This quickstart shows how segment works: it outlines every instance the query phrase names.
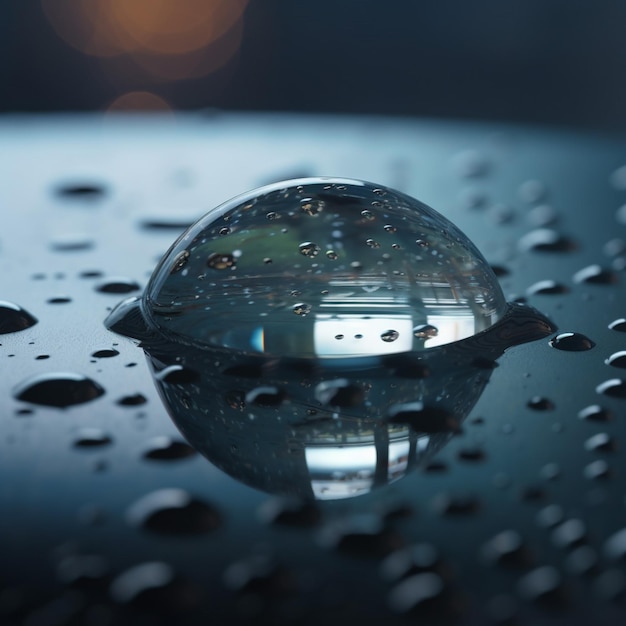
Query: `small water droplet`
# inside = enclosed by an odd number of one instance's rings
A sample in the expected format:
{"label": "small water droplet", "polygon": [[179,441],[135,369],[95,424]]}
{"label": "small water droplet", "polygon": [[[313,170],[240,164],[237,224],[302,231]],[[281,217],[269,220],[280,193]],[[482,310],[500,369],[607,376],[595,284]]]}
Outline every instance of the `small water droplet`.
{"label": "small water droplet", "polygon": [[130,279],[121,277],[117,277],[113,278],[110,278],[99,284],[95,288],[97,292],[110,294],[127,294],[141,289],[141,286],[136,282]]}
{"label": "small water droplet", "polygon": [[86,183],[70,183],[59,185],[56,189],[56,194],[67,199],[98,200],[104,197],[106,193],[106,189],[104,185],[96,183]]}
{"label": "small water droplet", "polygon": [[95,244],[92,239],[84,235],[68,235],[60,236],[50,242],[50,249],[56,252],[76,252],[88,250],[93,248]]}
{"label": "small water droplet", "polygon": [[550,346],[557,349],[567,351],[586,351],[591,349],[595,346],[594,342],[583,334],[572,332],[567,332],[561,333],[549,341]]}
{"label": "small water droplet", "polygon": [[365,397],[365,390],[359,385],[352,382],[345,378],[339,378],[328,381],[324,381],[318,384],[315,389],[314,394],[315,399],[323,405],[339,407],[354,407],[362,404]]}
{"label": "small water droplet", "polygon": [[76,438],[73,443],[73,446],[79,448],[89,448],[102,447],[111,444],[113,440],[112,437],[102,430],[95,428],[83,428],[78,433]]}
{"label": "small water droplet", "polygon": [[321,249],[316,243],[310,242],[304,242],[299,245],[299,250],[302,255],[307,257],[312,258],[316,257],[319,253]]}
{"label": "small water droplet", "polygon": [[295,305],[294,305],[292,309],[295,314],[301,316],[305,316],[311,312],[311,306],[305,303],[299,303]]}
{"label": "small water droplet", "polygon": [[226,226],[219,229],[218,234],[221,236],[225,236],[231,233],[231,228]]}
{"label": "small water droplet", "polygon": [[143,394],[139,393],[128,395],[122,397],[118,399],[116,403],[121,406],[133,407],[141,405],[147,402],[147,398]]}
{"label": "small water droplet", "polygon": [[227,253],[228,254],[220,253],[213,253],[207,257],[206,264],[211,269],[219,270],[232,269],[236,267],[236,260],[233,254]]}
{"label": "small water droplet", "polygon": [[457,175],[463,178],[476,178],[481,177],[487,174],[489,170],[489,161],[486,156],[476,150],[469,149],[460,152],[454,155],[451,161],[452,166]]}
{"label": "small water droplet", "polygon": [[534,410],[541,411],[554,410],[555,407],[553,402],[549,399],[545,397],[539,396],[534,396],[528,401],[527,406]]}
{"label": "small water droplet", "polygon": [[273,221],[280,219],[280,214],[279,214],[275,212],[268,212],[266,215],[266,219]]}
{"label": "small water droplet", "polygon": [[574,282],[579,283],[604,284],[613,284],[617,282],[617,277],[612,271],[602,268],[600,265],[592,264],[576,272],[573,277]]}
{"label": "small water droplet", "polygon": [[95,358],[111,358],[119,355],[118,351],[114,349],[102,349],[92,353],[91,356]]}
{"label": "small water droplet", "polygon": [[171,461],[185,459],[195,456],[196,452],[190,445],[182,441],[175,440],[167,436],[161,436],[150,440],[147,445],[147,449],[142,456],[146,459],[160,461]]}
{"label": "small water droplet", "polygon": [[375,240],[370,238],[371,239],[367,239],[366,242],[367,246],[371,248],[380,248],[380,243]]}
{"label": "small water droplet", "polygon": [[611,477],[611,471],[607,462],[603,460],[597,460],[586,465],[583,471],[583,475],[590,480],[605,480]]}
{"label": "small water droplet", "polygon": [[626,368],[626,351],[622,350],[614,353],[609,357],[605,361],[606,364],[615,367],[622,368]]}
{"label": "small water droplet", "polygon": [[532,179],[526,181],[520,185],[518,192],[520,199],[529,204],[534,204],[543,200],[547,194],[547,189],[544,183],[539,180]]}
{"label": "small water droplet", "polygon": [[566,286],[553,280],[545,280],[539,281],[530,286],[526,291],[527,295],[560,295],[568,292],[569,290]]}
{"label": "small water droplet", "polygon": [[422,324],[413,328],[413,333],[416,338],[423,339],[430,339],[437,336],[439,332],[435,326],[428,324]]}
{"label": "small water droplet", "polygon": [[597,433],[586,440],[584,446],[586,451],[595,452],[613,452],[618,448],[615,439],[606,432],[600,432],[602,433]]}
{"label": "small water droplet", "polygon": [[384,226],[384,230],[389,233],[393,233],[397,232],[397,228],[395,226],[387,224],[387,225]]}
{"label": "small water droplet", "polygon": [[565,252],[572,251],[576,247],[572,240],[554,230],[544,228],[540,228],[532,231],[523,236],[519,242],[519,246],[522,251],[553,252]]}
{"label": "small water droplet", "polygon": [[399,338],[400,334],[395,330],[390,329],[383,332],[380,336],[381,340],[385,342],[391,342],[395,341]]}
{"label": "small water droplet", "polygon": [[616,398],[626,399],[626,381],[618,378],[614,378],[603,382],[596,387],[596,392],[603,395]]}
{"label": "small water droplet", "polygon": [[621,332],[626,332],[626,319],[624,318],[619,318],[610,323],[608,326],[609,329]]}
{"label": "small water droplet", "polygon": [[579,411],[578,415],[579,419],[592,421],[599,422],[603,422],[610,421],[612,418],[611,413],[606,409],[599,405],[595,404],[586,407],[580,411]]}
{"label": "small water droplet", "polygon": [[305,213],[311,216],[315,216],[319,214],[324,208],[324,201],[320,199],[314,198],[303,198],[300,202],[301,208]]}
{"label": "small water droplet", "polygon": [[154,491],[142,497],[132,504],[127,511],[126,518],[129,524],[157,533],[170,534],[200,534],[212,531],[221,525],[221,516],[214,507],[196,498],[183,489],[168,488]]}
{"label": "small water droplet", "polygon": [[256,387],[248,392],[245,397],[245,402],[248,404],[254,404],[258,406],[269,407],[273,407],[280,406],[284,401],[286,397],[285,392],[277,387],[268,385]]}
{"label": "small water droplet", "polygon": [[373,221],[375,218],[374,214],[369,210],[366,209],[361,211],[361,215],[365,220],[369,221]]}
{"label": "small water droplet", "polygon": [[31,377],[25,380],[14,388],[13,393],[17,399],[30,403],[63,408],[91,401],[104,394],[104,389],[91,379],[79,374],[69,373],[49,373]]}
{"label": "small water droplet", "polygon": [[7,334],[24,330],[35,325],[38,320],[30,313],[18,305],[11,302],[4,301],[0,301],[0,334]]}
{"label": "small water droplet", "polygon": [[338,258],[338,254],[333,250],[327,250],[326,253],[327,258],[331,260],[335,260]]}

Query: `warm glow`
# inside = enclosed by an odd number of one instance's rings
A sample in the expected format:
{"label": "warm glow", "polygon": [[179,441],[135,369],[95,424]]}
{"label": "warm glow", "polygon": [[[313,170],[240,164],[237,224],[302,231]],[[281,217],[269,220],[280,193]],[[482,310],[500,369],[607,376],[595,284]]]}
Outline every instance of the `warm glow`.
{"label": "warm glow", "polygon": [[133,91],[124,94],[115,99],[107,108],[108,111],[118,111],[122,112],[135,111],[147,111],[160,112],[171,111],[171,108],[165,100],[153,93],[145,91]]}
{"label": "warm glow", "polygon": [[57,34],[69,44],[84,53],[101,58],[128,57],[142,69],[161,79],[172,80],[202,76],[210,73],[222,66],[235,54],[241,43],[242,17],[248,0],[42,0],[43,10]]}

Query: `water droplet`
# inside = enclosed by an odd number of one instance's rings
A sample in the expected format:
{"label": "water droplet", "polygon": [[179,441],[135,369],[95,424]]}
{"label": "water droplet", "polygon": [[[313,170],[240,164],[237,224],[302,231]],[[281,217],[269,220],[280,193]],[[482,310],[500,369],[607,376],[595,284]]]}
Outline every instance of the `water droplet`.
{"label": "water droplet", "polygon": [[102,430],[95,428],[84,428],[79,431],[77,436],[73,443],[73,447],[84,448],[92,448],[105,446],[111,444],[113,440],[112,437]]}
{"label": "water droplet", "polygon": [[299,250],[301,254],[309,258],[313,258],[317,256],[321,250],[319,246],[315,243],[311,242],[304,242],[299,245]]}
{"label": "water droplet", "polygon": [[143,394],[139,393],[128,395],[122,397],[118,399],[116,403],[121,406],[126,406],[130,407],[137,406],[141,405],[147,402],[147,398]]}
{"label": "water droplet", "polygon": [[147,449],[143,456],[147,459],[159,461],[171,461],[184,459],[192,457],[196,455],[196,451],[188,444],[182,441],[174,440],[171,437],[165,436],[153,438],[148,442]]}
{"label": "water droplet", "polygon": [[88,250],[94,247],[94,241],[85,235],[69,235],[59,236],[50,242],[50,249],[56,252],[75,252]]}
{"label": "water droplet", "polygon": [[592,436],[586,440],[584,446],[587,451],[594,452],[610,452],[615,451],[617,447],[615,439],[605,432],[601,432]]}
{"label": "water droplet", "polygon": [[395,330],[390,329],[383,332],[380,336],[381,339],[385,342],[391,342],[395,341],[399,338],[400,334]]}
{"label": "water droplet", "polygon": [[521,596],[530,601],[541,602],[559,601],[562,591],[562,579],[560,573],[555,567],[549,566],[543,566],[533,570],[521,578],[518,583],[518,590]]}
{"label": "water droplet", "polygon": [[624,318],[619,318],[610,323],[608,326],[609,329],[621,332],[626,332],[626,319]]}
{"label": "water droplet", "polygon": [[218,233],[220,236],[224,236],[229,234],[231,233],[231,229],[228,227],[226,226],[219,229]]}
{"label": "water droplet", "polygon": [[617,276],[612,271],[607,270],[596,264],[592,264],[576,272],[573,277],[574,282],[579,283],[604,284],[613,284],[617,282]]}
{"label": "water droplet", "polygon": [[538,227],[544,227],[552,225],[558,220],[558,213],[551,205],[539,205],[534,207],[528,212],[528,220]]}
{"label": "water droplet", "polygon": [[614,188],[621,191],[626,189],[626,165],[620,167],[613,171],[610,177],[610,183],[612,186]]}
{"label": "water droplet", "polygon": [[198,602],[197,593],[193,585],[176,576],[171,566],[164,562],[158,561],[152,561],[136,565],[122,572],[112,581],[109,589],[112,600],[118,604],[131,606],[140,611],[143,618],[147,618],[148,622],[153,623],[153,619],[148,616],[158,616],[158,620],[164,615],[178,615],[182,612],[187,611]]}
{"label": "water droplet", "polygon": [[268,212],[266,215],[266,219],[273,221],[280,219],[280,215],[278,213],[274,212]]}
{"label": "water droplet", "polygon": [[582,520],[575,518],[571,518],[559,524],[552,532],[552,540],[555,545],[560,548],[572,548],[577,546],[585,541],[587,533],[586,526]]}
{"label": "water droplet", "polygon": [[[432,572],[424,572],[409,577],[403,580],[390,590],[388,600],[390,608],[396,613],[405,614],[418,611],[422,608],[430,606],[436,599],[440,599],[445,589],[445,585],[440,575]],[[438,616],[442,613],[438,611]]]}
{"label": "water droplet", "polygon": [[549,341],[550,346],[557,349],[567,351],[586,351],[592,349],[595,345],[595,343],[583,334],[572,332],[567,332],[561,333]]}
{"label": "water droplet", "polygon": [[463,448],[458,451],[457,455],[460,460],[470,462],[479,462],[485,460],[486,456],[484,451],[479,447],[473,446],[469,446]]}
{"label": "water droplet", "polygon": [[553,230],[545,228],[541,228],[532,231],[523,236],[519,242],[519,246],[522,251],[555,252],[567,252],[575,249],[575,245],[572,240]]}
{"label": "water droplet", "polygon": [[583,475],[587,478],[591,480],[604,480],[610,478],[611,472],[609,465],[603,460],[597,460],[586,465],[583,471]]}
{"label": "water droplet", "polygon": [[375,240],[370,238],[371,239],[367,239],[366,242],[367,246],[371,248],[380,248],[380,243]]}
{"label": "water droplet", "polygon": [[221,525],[221,516],[214,507],[194,497],[182,489],[169,488],[155,491],[147,494],[132,504],[127,511],[126,516],[127,520],[130,524],[153,532],[167,534],[197,534],[206,533],[214,530]]}
{"label": "water droplet", "polygon": [[435,326],[427,324],[422,324],[413,328],[413,333],[416,338],[421,339],[431,339],[437,336],[439,332]]}
{"label": "water droplet", "polygon": [[543,200],[547,194],[547,190],[545,185],[542,181],[531,179],[533,180],[528,180],[521,184],[518,190],[520,199],[529,204],[534,204]]}
{"label": "water droplet", "polygon": [[215,253],[211,253],[208,257],[206,261],[207,266],[212,269],[219,270],[232,269],[236,267],[236,260],[233,254]]}
{"label": "water droplet", "polygon": [[199,373],[192,369],[177,364],[169,366],[158,372],[155,377],[159,380],[167,382],[168,384],[177,385],[185,385],[191,383],[195,383],[199,381],[200,377]]}
{"label": "water droplet", "polygon": [[619,530],[606,539],[604,546],[604,553],[608,559],[618,561],[623,560],[626,556],[626,527]]}
{"label": "water droplet", "polygon": [[311,312],[312,308],[309,304],[303,303],[298,303],[292,307],[292,310],[295,314],[303,317],[307,315]]}
{"label": "water droplet", "polygon": [[55,297],[51,298],[46,301],[49,304],[66,304],[72,302],[71,298],[63,296],[58,296],[60,297]]}
{"label": "water droplet", "polygon": [[475,150],[469,149],[460,152],[454,155],[451,162],[453,169],[457,175],[463,178],[476,178],[481,177],[487,174],[489,170],[489,162],[486,156]]}
{"label": "water droplet", "polygon": [[77,199],[93,201],[94,200],[98,200],[104,197],[106,193],[106,188],[104,185],[96,183],[88,183],[84,183],[68,184],[59,185],[56,189],[56,194],[67,199]]}
{"label": "water droplet", "polygon": [[301,208],[305,213],[311,216],[315,216],[319,214],[324,208],[324,201],[320,199],[316,198],[303,198],[300,202]]}
{"label": "water droplet", "polygon": [[384,229],[386,232],[393,233],[397,232],[397,228],[395,226],[387,224],[387,225],[384,226]]}
{"label": "water droplet", "polygon": [[114,278],[110,278],[97,285],[95,289],[100,293],[115,294],[127,294],[141,289],[141,286],[136,282],[130,279],[121,277]]}
{"label": "water droplet", "polygon": [[104,394],[104,389],[91,379],[79,374],[69,373],[49,373],[31,377],[25,380],[14,388],[13,393],[17,399],[31,403],[62,408],[91,401]]}
{"label": "water droplet", "polygon": [[566,567],[571,573],[579,575],[585,575],[590,573],[596,568],[598,561],[598,554],[594,549],[587,545],[583,545],[575,548],[568,556],[565,562]]}
{"label": "water droplet", "polygon": [[505,530],[500,532],[490,539],[483,547],[481,551],[483,558],[489,563],[502,565],[506,567],[525,567],[529,565],[531,561],[531,556],[529,550],[525,545],[521,535],[515,530]]}
{"label": "water droplet", "polygon": [[29,328],[36,324],[38,320],[27,311],[16,304],[5,301],[0,301],[0,334],[6,334],[20,331]]}
{"label": "water droplet", "polygon": [[[177,241],[153,274],[141,302],[115,310],[107,320],[108,328],[140,339],[145,346],[162,334],[186,345],[223,348],[249,354],[304,358],[369,358],[421,350],[471,337],[507,319],[511,310],[492,270],[472,243],[452,224],[424,204],[388,188],[382,196],[374,191],[382,189],[357,181],[342,181],[340,186],[328,180],[312,179],[267,187],[241,196],[206,214]],[[392,237],[399,248],[383,260],[361,242],[380,236],[381,224],[401,224]],[[323,202],[325,208],[311,220],[293,207],[294,197]],[[237,250],[227,253],[214,252],[225,241],[218,233],[226,217],[237,241]],[[267,218],[269,213],[280,213],[282,223],[289,227],[283,238]],[[236,272],[206,273],[206,259],[213,269],[234,269],[236,259]],[[399,334],[395,341],[379,340],[391,328]],[[184,258],[184,270],[171,273]],[[439,330],[420,332],[411,329],[428,327]],[[297,294],[297,300],[289,302],[289,294]],[[334,236],[338,230],[342,235],[339,243]]]}
{"label": "water droplet", "polygon": [[528,401],[527,406],[534,410],[541,411],[554,410],[555,407],[553,402],[549,399],[544,397],[538,396],[534,396]]}
{"label": "water droplet", "polygon": [[599,422],[603,422],[610,421],[612,418],[611,413],[606,409],[599,405],[595,404],[586,407],[580,411],[579,411],[578,415],[579,419]]}
{"label": "water droplet", "polygon": [[300,527],[309,527],[317,525],[321,519],[321,510],[314,504],[307,501],[294,498],[278,497],[266,500],[259,510],[259,518],[266,523],[279,526]]}
{"label": "water droplet", "polygon": [[91,356],[95,358],[111,358],[120,355],[118,351],[114,349],[102,349],[92,353]]}
{"label": "water droplet", "polygon": [[596,392],[603,395],[616,398],[626,399],[626,381],[617,378],[613,378],[602,383],[596,387]]}
{"label": "water droplet", "polygon": [[427,433],[448,432],[454,432],[458,431],[459,425],[458,420],[448,411],[442,408],[425,406],[421,401],[407,403],[397,404],[390,407],[388,414],[389,420],[394,423],[402,423],[410,425],[417,432]]}
{"label": "water droplet", "polygon": [[462,516],[475,514],[481,509],[481,503],[479,499],[471,495],[457,495],[442,493],[437,496],[433,502],[433,506],[438,513],[445,516]]}
{"label": "water droplet", "polygon": [[570,290],[564,285],[552,280],[543,280],[535,283],[526,290],[527,295],[557,295],[566,293]]}
{"label": "water droplet", "polygon": [[626,368],[626,351],[622,350],[614,353],[608,358],[605,361],[606,364],[615,367],[622,368]]}

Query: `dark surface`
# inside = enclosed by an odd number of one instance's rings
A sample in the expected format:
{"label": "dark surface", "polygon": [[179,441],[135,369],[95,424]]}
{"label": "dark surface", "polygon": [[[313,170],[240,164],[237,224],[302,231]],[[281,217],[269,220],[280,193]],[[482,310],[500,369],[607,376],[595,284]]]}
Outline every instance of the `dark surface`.
{"label": "dark surface", "polygon": [[[219,115],[211,117],[145,118],[6,118],[0,122],[1,299],[20,305],[39,321],[30,327],[0,336],[2,411],[0,417],[0,622],[9,624],[250,623],[436,623],[484,624],[512,618],[523,624],[621,624],[625,614],[625,387],[603,382],[624,377],[617,358],[611,366],[604,361],[626,346],[626,334],[608,325],[626,315],[623,290],[624,174],[625,144],[603,139],[524,128],[360,118]],[[363,496],[313,505],[281,500],[232,479],[182,443],[161,401],[140,348],[105,329],[101,321],[121,298],[140,293],[157,261],[186,225],[235,194],[268,182],[303,175],[329,175],[364,179],[395,187],[427,203],[460,227],[496,268],[507,300],[525,297],[560,329],[545,339],[510,348],[496,363],[478,359],[488,383],[461,428],[428,466]],[[74,374],[62,409],[17,399],[28,378],[53,373]],[[580,333],[593,342],[559,339],[572,350],[554,349],[548,340],[564,332]],[[254,406],[255,420],[274,419],[276,406]],[[525,235],[547,221],[556,234]],[[248,410],[242,410],[238,436],[245,437]],[[408,617],[403,612],[421,598],[420,606]],[[576,273],[594,263],[605,270]]]}

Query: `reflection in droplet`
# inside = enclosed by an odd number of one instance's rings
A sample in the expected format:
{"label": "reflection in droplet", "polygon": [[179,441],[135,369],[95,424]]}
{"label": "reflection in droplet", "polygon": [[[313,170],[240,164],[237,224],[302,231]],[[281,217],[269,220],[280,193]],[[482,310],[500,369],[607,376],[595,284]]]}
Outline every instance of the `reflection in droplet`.
{"label": "reflection in droplet", "polygon": [[0,301],[0,334],[6,334],[20,331],[29,328],[36,324],[38,320],[27,311],[18,305],[11,302],[4,301]]}
{"label": "reflection in droplet", "polygon": [[25,380],[14,388],[13,393],[16,398],[26,402],[62,408],[91,401],[104,394],[104,390],[101,386],[91,379],[79,374],[69,373],[50,373],[34,376]]}
{"label": "reflection in droplet", "polygon": [[590,350],[596,345],[593,341],[581,333],[569,332],[561,333],[549,341],[550,346],[557,349],[567,351],[585,351]]}
{"label": "reflection in droplet", "polygon": [[413,328],[413,333],[416,338],[423,339],[431,339],[437,336],[439,333],[438,329],[434,326],[429,324],[422,324]]}

